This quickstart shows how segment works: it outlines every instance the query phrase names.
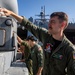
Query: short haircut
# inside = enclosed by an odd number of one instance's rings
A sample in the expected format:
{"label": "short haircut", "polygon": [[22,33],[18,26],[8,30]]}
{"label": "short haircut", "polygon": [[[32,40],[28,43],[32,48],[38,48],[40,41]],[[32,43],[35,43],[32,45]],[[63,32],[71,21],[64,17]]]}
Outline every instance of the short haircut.
{"label": "short haircut", "polygon": [[26,39],[28,42],[28,40],[35,41],[37,40],[33,37],[35,36],[30,35],[32,36],[28,36]]}
{"label": "short haircut", "polygon": [[66,13],[62,12],[53,12],[50,16],[51,18],[57,16],[60,21],[66,21],[66,22],[68,26],[68,17]]}

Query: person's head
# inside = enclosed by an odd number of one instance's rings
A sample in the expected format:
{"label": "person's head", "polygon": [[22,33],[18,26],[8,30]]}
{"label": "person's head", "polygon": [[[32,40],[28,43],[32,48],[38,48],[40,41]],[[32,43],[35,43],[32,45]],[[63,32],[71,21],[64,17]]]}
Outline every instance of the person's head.
{"label": "person's head", "polygon": [[27,37],[26,40],[29,46],[32,47],[36,40],[34,37],[34,36],[31,35]]}
{"label": "person's head", "polygon": [[49,28],[48,29],[49,33],[54,34],[59,34],[63,32],[66,28],[68,25],[68,17],[66,13],[62,12],[55,12],[50,15],[49,26],[48,24]]}

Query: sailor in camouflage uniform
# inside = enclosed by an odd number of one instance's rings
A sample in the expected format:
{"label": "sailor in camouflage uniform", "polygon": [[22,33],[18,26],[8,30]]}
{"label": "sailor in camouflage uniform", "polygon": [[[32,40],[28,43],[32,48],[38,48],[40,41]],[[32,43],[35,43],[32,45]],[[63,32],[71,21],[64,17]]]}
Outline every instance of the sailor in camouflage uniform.
{"label": "sailor in camouflage uniform", "polygon": [[[42,74],[43,64],[43,51],[41,46],[36,43],[36,41],[33,36],[28,36],[25,41],[22,41],[18,36],[17,38],[19,42],[21,42],[20,48],[25,52],[24,53],[24,57],[27,67],[29,71],[29,75],[41,75]],[[30,48],[31,48],[31,49],[30,50]],[[23,50],[23,49],[24,49],[25,50]],[[35,67],[35,65],[36,65],[36,66]]]}
{"label": "sailor in camouflage uniform", "polygon": [[20,50],[23,52],[21,53],[25,55],[22,56],[24,56],[22,60],[20,60],[25,62],[29,72],[29,75],[33,75],[32,63],[31,54],[31,50],[27,42],[27,40],[23,41],[18,35],[17,38],[17,39],[20,46]]}
{"label": "sailor in camouflage uniform", "polygon": [[43,51],[42,47],[38,44],[37,44],[35,39],[34,36],[28,36],[26,40],[28,41],[28,44],[31,48],[31,56],[33,68],[33,75],[42,75],[43,63]]}
{"label": "sailor in camouflage uniform", "polygon": [[44,75],[67,75],[65,74],[70,75],[75,75],[75,47],[66,37],[64,33],[63,33],[66,28],[68,25],[68,17],[66,13],[62,12],[55,12],[50,15],[49,26],[48,30],[44,29],[45,28],[40,28],[35,25],[29,21],[25,18],[17,15],[11,11],[10,11],[6,9],[1,9],[0,11],[3,11],[4,12],[6,16],[10,15],[14,17],[16,19],[21,23],[21,25],[25,26],[26,30],[27,29],[34,35],[43,43],[44,51],[44,58],[45,56],[44,63]]}

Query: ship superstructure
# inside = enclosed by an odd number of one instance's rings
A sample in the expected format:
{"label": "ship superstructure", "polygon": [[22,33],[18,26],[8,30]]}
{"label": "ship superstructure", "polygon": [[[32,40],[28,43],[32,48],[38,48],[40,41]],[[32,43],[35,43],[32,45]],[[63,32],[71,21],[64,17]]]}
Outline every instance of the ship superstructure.
{"label": "ship superstructure", "polygon": [[[48,13],[46,16],[45,11],[45,6],[43,6],[42,5],[40,14],[34,15],[38,17],[34,19],[31,17],[29,18],[29,22],[30,21],[36,25],[40,27],[42,27],[48,29],[49,16]],[[33,35],[29,32],[28,30],[28,35]]]}
{"label": "ship superstructure", "polygon": [[34,25],[35,24],[40,27],[44,27],[44,28],[48,29],[48,26],[49,18],[45,18],[50,16],[48,15],[46,15],[45,12],[45,6],[43,6],[42,5],[40,14],[34,16],[36,16],[40,18],[36,18],[34,21]]}

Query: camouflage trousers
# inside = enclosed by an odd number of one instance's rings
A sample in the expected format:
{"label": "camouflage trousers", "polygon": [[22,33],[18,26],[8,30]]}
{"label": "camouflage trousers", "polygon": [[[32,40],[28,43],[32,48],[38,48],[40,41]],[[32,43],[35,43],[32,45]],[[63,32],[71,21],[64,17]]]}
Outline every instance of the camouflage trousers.
{"label": "camouflage trousers", "polygon": [[25,62],[29,72],[29,75],[33,75],[32,63],[32,60],[30,59],[28,60],[25,61]]}

